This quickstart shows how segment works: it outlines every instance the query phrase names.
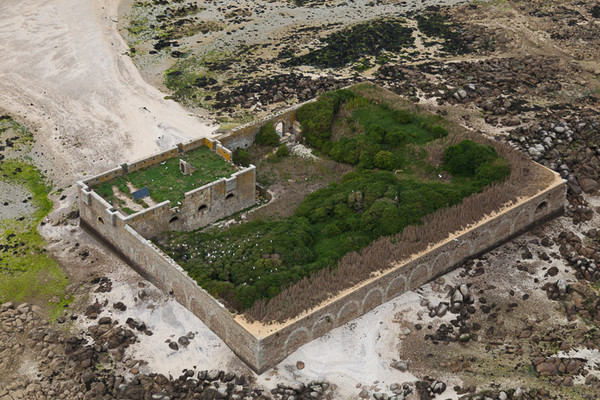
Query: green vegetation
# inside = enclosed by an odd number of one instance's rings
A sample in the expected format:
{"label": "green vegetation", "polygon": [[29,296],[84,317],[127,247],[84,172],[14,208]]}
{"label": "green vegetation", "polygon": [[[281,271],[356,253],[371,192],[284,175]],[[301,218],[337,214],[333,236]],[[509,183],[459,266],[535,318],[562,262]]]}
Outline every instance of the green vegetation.
{"label": "green vegetation", "polygon": [[[152,199],[158,203],[169,200],[174,204],[183,200],[184,193],[220,178],[229,176],[235,172],[235,167],[205,146],[203,146],[186,153],[169,159],[163,162],[125,175],[111,180],[97,186],[93,189],[113,205],[119,205],[122,200],[115,197],[112,187],[116,187],[124,194],[129,195],[130,191],[127,185],[129,183],[137,189],[148,187]],[[185,175],[180,171],[179,164],[180,158],[198,169],[189,175]],[[127,211],[125,206],[122,210]]]}
{"label": "green vegetation", "polygon": [[[338,68],[343,67],[350,63],[359,61],[366,56],[378,56],[386,52],[397,52],[403,49],[414,45],[414,40],[411,28],[404,26],[404,19],[382,19],[358,24],[341,30],[330,35],[324,39],[325,46],[300,56],[296,56],[285,62],[286,66],[310,65],[322,68]],[[365,68],[365,61],[360,64]]]}
{"label": "green vegetation", "polygon": [[44,179],[39,170],[32,165],[27,155],[34,138],[27,129],[9,117],[3,115],[0,119],[0,142],[2,146],[0,153],[0,179],[5,183],[25,187],[31,196],[30,201],[34,207],[34,211],[26,215],[0,220],[0,303],[8,301],[24,301],[45,304],[54,297],[60,298],[58,303],[53,303],[49,310],[51,318],[56,318],[68,302],[64,297],[68,280],[56,261],[49,256],[44,248],[46,244],[37,231],[37,224],[52,210],[53,204],[47,197],[51,189],[44,183]]}
{"label": "green vegetation", "polygon": [[[422,146],[428,142],[439,141],[448,134],[440,118],[392,108],[384,104],[377,104],[349,90],[338,90],[300,108],[297,115],[307,143],[334,159],[357,166],[355,170],[345,175],[340,183],[334,183],[307,196],[290,217],[274,220],[257,220],[223,230],[217,229],[192,233],[169,232],[157,242],[170,255],[203,287],[214,296],[222,298],[229,306],[241,311],[248,309],[258,299],[268,300],[278,294],[282,289],[321,269],[334,268],[345,254],[364,248],[379,237],[398,234],[407,226],[421,223],[423,217],[435,211],[461,202],[463,198],[481,190],[492,181],[505,179],[510,170],[490,147],[467,141],[447,148],[443,165],[437,168],[425,162],[426,152]],[[442,181],[438,175],[444,170],[459,170],[450,181]],[[463,163],[470,161],[477,165],[469,172]],[[398,168],[403,168],[401,173],[391,171]],[[494,166],[501,166],[498,173]]]}
{"label": "green vegetation", "polygon": [[[413,157],[411,144],[420,145],[447,135],[447,130],[440,125],[441,118],[421,115],[403,110],[394,110],[384,104],[375,104],[348,90],[341,90],[323,95],[315,102],[308,104],[299,110],[297,116],[303,127],[304,138],[309,145],[331,156],[335,161],[342,162],[368,169],[375,167],[387,170],[403,169],[411,162],[407,159]],[[334,116],[342,105],[353,115],[347,120],[357,133],[346,135],[335,142],[331,140]]]}
{"label": "green vegetation", "polygon": [[233,153],[233,161],[236,165],[240,165],[245,167],[249,166],[251,162],[251,158],[250,154],[246,150],[242,148],[237,148]]}
{"label": "green vegetation", "polygon": [[274,147],[279,145],[280,138],[275,129],[273,123],[269,123],[262,126],[256,136],[255,141],[256,144],[261,145]]}
{"label": "green vegetation", "polygon": [[283,144],[279,146],[275,154],[278,159],[280,159],[289,156],[290,152],[288,147],[284,144]]}
{"label": "green vegetation", "polygon": [[169,69],[165,71],[165,84],[172,92],[171,98],[186,105],[192,105],[206,107],[210,107],[214,104],[217,94],[220,90],[218,79],[220,72],[229,71],[229,67],[233,62],[233,56],[229,53],[216,51],[197,56],[192,56],[180,59]]}

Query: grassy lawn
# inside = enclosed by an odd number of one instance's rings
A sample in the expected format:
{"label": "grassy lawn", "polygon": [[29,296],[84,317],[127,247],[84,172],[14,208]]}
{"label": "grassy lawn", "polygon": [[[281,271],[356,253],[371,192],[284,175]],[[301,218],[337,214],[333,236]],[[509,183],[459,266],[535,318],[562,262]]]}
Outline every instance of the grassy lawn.
{"label": "grassy lawn", "polygon": [[[35,211],[26,215],[0,220],[0,303],[10,301],[20,302],[25,301],[41,305],[49,311],[51,318],[57,317],[62,311],[64,305],[69,302],[64,300],[65,290],[69,280],[56,261],[49,256],[44,248],[46,244],[37,231],[37,225],[52,209],[53,204],[47,197],[50,191],[40,171],[33,166],[25,156],[33,139],[30,133],[22,126],[7,117],[0,117],[0,143],[12,142],[12,147],[3,149],[1,153],[5,158],[0,165],[0,179],[7,183],[25,187],[31,195],[31,201]],[[54,297],[58,298],[60,302],[48,303]]]}
{"label": "grassy lawn", "polygon": [[[285,287],[325,268],[334,268],[345,254],[362,249],[380,237],[398,235],[405,227],[421,223],[423,217],[440,209],[460,203],[463,198],[480,191],[490,183],[504,180],[510,173],[510,168],[492,147],[465,140],[453,146],[443,139],[448,135],[442,118],[376,103],[348,89],[329,93],[299,109],[298,114],[305,142],[324,157],[353,167],[340,180],[307,195],[290,216],[251,221],[223,230],[188,232],[168,232],[158,239],[158,244],[184,268],[204,288],[214,296],[223,299],[228,306],[239,311],[247,310],[259,299],[268,300],[276,296]],[[428,153],[424,147],[432,142],[443,148],[443,162],[434,166],[427,161]],[[341,125],[346,130],[335,136],[332,131]]]}
{"label": "grassy lawn", "polygon": [[[113,205],[118,205],[120,199],[116,199],[113,193],[113,187],[116,186],[123,194],[131,195],[127,183],[131,184],[137,189],[148,187],[151,199],[159,203],[169,199],[174,207],[183,200],[184,193],[224,177],[228,177],[235,172],[235,167],[205,146],[172,158],[157,165],[142,169],[99,185],[93,189]],[[190,175],[183,175],[178,167],[180,158],[198,169]],[[120,208],[125,212],[132,211],[125,207]]]}

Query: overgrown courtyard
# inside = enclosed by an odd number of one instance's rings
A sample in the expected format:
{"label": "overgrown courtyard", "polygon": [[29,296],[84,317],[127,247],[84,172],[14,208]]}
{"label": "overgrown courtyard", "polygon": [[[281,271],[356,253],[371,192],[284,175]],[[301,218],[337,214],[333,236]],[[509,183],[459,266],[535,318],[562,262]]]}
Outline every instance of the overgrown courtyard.
{"label": "overgrown courtyard", "polygon": [[[423,217],[438,210],[460,203],[462,199],[508,177],[511,171],[508,162],[499,156],[492,146],[475,142],[447,129],[448,123],[441,118],[413,109],[399,107],[369,98],[361,89],[355,90],[340,90],[328,93],[297,110],[302,129],[302,139],[319,158],[351,167],[341,178],[307,195],[289,215],[256,219],[223,230],[215,228],[188,233],[168,232],[156,241],[202,286],[235,310],[244,311],[253,306],[257,300],[267,301],[280,293],[282,289],[324,269],[334,269],[344,255],[364,248],[378,238],[398,235],[408,226],[422,223]],[[279,154],[281,149],[257,161],[259,177],[263,168],[297,156]],[[262,149],[277,144],[259,136],[259,141],[270,144],[254,146]],[[269,152],[250,149],[249,155],[261,155]],[[273,129],[263,129],[264,137]]]}

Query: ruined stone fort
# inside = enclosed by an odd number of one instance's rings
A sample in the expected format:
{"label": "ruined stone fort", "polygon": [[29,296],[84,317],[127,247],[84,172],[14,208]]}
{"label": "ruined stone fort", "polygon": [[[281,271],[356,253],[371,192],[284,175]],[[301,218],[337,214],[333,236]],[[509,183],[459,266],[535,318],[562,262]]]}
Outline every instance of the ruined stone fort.
{"label": "ruined stone fort", "polygon": [[[261,126],[268,123],[281,127],[280,135],[299,134],[299,127],[295,118],[297,106],[260,122],[243,126],[222,134],[215,139],[201,139],[182,144],[144,159],[127,164],[78,182],[81,224],[124,258],[136,271],[177,300],[199,318],[216,334],[248,365],[256,372],[261,373],[277,364],[301,346],[366,313],[378,306],[451,270],[467,260],[488,251],[539,222],[554,216],[562,211],[566,193],[565,182],[556,174],[549,185],[535,195],[521,200],[432,246],[427,250],[367,281],[363,282],[285,323],[274,325],[251,324],[238,315],[234,315],[203,289],[173,260],[149,240],[164,231],[199,229],[254,205],[256,200],[256,171],[254,166],[239,168],[229,176],[206,183],[183,194],[183,200],[174,205],[169,201],[164,201],[127,215],[116,208],[96,192],[98,185],[145,168],[155,166],[204,146],[230,164],[234,150],[251,146]],[[181,174],[189,173],[195,166],[180,162]]]}

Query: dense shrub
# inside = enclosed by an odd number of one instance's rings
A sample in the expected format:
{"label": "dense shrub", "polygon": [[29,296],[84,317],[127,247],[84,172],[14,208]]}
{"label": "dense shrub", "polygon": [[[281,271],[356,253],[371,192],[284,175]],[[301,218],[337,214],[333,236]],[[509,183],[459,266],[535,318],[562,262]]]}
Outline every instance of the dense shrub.
{"label": "dense shrub", "polygon": [[[329,155],[333,160],[366,169],[377,168],[388,170],[400,169],[407,155],[406,144],[422,144],[448,135],[447,130],[439,124],[439,117],[428,117],[400,109],[393,109],[384,104],[376,104],[361,96],[343,89],[323,95],[318,101],[301,106],[297,113],[306,143]],[[338,141],[331,141],[331,132],[335,117],[341,106],[353,113],[349,120],[350,124],[356,123],[361,129],[355,134],[341,137]]]}
{"label": "dense shrub", "polygon": [[274,147],[280,144],[280,138],[275,129],[273,123],[267,123],[261,127],[255,138],[255,143],[261,145],[269,146]]}
{"label": "dense shrub", "polygon": [[494,148],[488,145],[479,144],[469,140],[465,140],[458,144],[447,148],[444,154],[444,165],[447,171],[454,175],[460,176],[473,177],[477,169],[483,164],[494,161],[498,156]]}
{"label": "dense shrub", "polygon": [[501,158],[497,158],[497,159],[491,162],[484,163],[477,168],[475,172],[475,178],[480,184],[484,185],[488,185],[494,182],[499,182],[505,179],[510,175],[511,171],[510,166],[507,161]]}
{"label": "dense shrub", "polygon": [[334,92],[330,92],[322,96],[315,101],[304,105],[297,110],[297,118],[302,127],[303,136],[306,141],[306,143],[318,149],[323,149],[325,142],[328,142],[331,136],[331,130],[334,117],[343,101],[349,100],[354,97],[354,93],[348,90],[339,90]]}
{"label": "dense shrub", "polygon": [[249,166],[251,162],[251,158],[249,153],[244,149],[240,148],[237,148],[233,153],[233,162],[236,164],[241,165],[245,167]]}
{"label": "dense shrub", "polygon": [[382,150],[377,153],[374,158],[373,162],[376,167],[382,169],[386,170],[390,170],[394,169],[394,162],[393,153],[386,151]]}
{"label": "dense shrub", "polygon": [[276,154],[276,157],[281,159],[282,158],[289,156],[290,152],[288,147],[284,144],[283,144],[281,145],[280,145],[275,154]]}

